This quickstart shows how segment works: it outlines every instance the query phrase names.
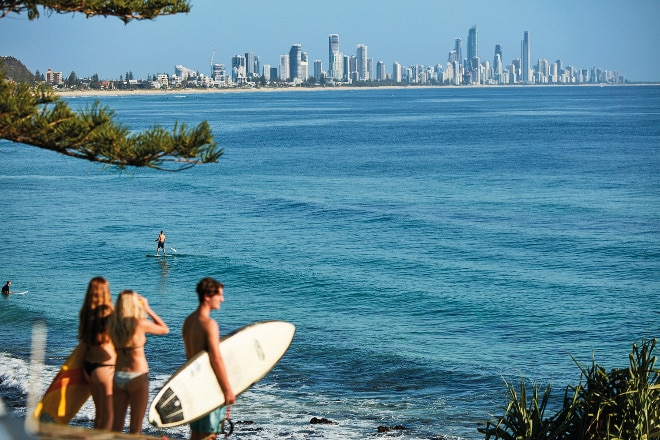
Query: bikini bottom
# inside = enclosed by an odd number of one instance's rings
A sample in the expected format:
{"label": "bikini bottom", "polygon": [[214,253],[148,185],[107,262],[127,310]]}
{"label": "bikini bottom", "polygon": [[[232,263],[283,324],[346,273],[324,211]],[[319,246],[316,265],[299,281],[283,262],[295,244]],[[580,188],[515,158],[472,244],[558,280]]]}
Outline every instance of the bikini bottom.
{"label": "bikini bottom", "polygon": [[137,372],[119,371],[115,371],[114,378],[114,383],[117,387],[121,389],[125,389],[126,384],[131,380],[147,373]]}
{"label": "bikini bottom", "polygon": [[110,366],[114,367],[114,365],[98,363],[88,361],[84,361],[83,368],[90,377],[94,370],[100,367],[103,367]]}

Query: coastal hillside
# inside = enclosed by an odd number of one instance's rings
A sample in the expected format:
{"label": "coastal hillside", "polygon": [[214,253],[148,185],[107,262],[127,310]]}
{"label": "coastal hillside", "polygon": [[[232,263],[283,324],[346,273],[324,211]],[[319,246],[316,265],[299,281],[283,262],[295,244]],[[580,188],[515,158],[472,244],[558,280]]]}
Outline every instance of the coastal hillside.
{"label": "coastal hillside", "polygon": [[10,56],[0,56],[0,71],[4,76],[4,78],[18,82],[34,82],[34,76],[20,60]]}

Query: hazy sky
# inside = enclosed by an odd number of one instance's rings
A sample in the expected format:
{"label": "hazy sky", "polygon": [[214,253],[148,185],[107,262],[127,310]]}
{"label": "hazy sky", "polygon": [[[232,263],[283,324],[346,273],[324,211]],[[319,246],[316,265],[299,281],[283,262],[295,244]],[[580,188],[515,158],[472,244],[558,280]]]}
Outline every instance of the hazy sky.
{"label": "hazy sky", "polygon": [[321,58],[324,70],[328,68],[328,34],[339,33],[341,53],[355,55],[357,43],[368,45],[368,58],[384,61],[390,74],[394,60],[405,66],[416,64],[445,66],[456,37],[463,39],[463,56],[467,53],[467,35],[470,27],[478,25],[478,56],[492,63],[495,44],[502,45],[505,65],[520,57],[520,44],[525,30],[530,32],[531,61],[543,58],[551,62],[561,58],[563,64],[581,68],[598,67],[618,72],[633,81],[660,81],[660,0],[363,0],[337,0],[318,2],[312,0],[252,1],[192,0],[192,11],[187,14],[125,25],[119,19],[98,17],[87,19],[81,14],[42,15],[40,19],[29,21],[25,15],[12,15],[0,20],[0,55],[17,57],[33,72],[38,69],[43,73],[50,68],[67,76],[73,71],[81,78],[97,73],[103,79],[116,79],[130,70],[136,78],[145,78],[147,74],[173,73],[175,65],[179,64],[210,75],[210,59],[215,49],[215,62],[230,66],[232,55],[253,52],[263,63],[278,66],[280,54],[288,53],[292,44],[301,43],[311,62]]}

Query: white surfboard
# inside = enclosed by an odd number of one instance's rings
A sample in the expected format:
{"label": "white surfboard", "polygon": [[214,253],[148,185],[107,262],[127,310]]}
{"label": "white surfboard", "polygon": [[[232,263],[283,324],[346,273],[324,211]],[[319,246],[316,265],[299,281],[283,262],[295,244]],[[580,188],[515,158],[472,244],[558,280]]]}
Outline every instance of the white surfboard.
{"label": "white surfboard", "polygon": [[18,292],[11,291],[7,294],[8,293],[2,293],[5,295],[22,295],[28,293],[27,289],[26,291],[22,291]]}
{"label": "white surfboard", "polygon": [[[262,321],[243,327],[223,337],[220,343],[220,350],[233,392],[237,396],[266,376],[279,361],[288,349],[295,333],[295,325],[282,321]],[[167,428],[189,423],[224,405],[224,396],[211,366],[207,352],[201,352],[177,370],[156,395],[150,406],[148,416],[149,422],[156,427]]]}

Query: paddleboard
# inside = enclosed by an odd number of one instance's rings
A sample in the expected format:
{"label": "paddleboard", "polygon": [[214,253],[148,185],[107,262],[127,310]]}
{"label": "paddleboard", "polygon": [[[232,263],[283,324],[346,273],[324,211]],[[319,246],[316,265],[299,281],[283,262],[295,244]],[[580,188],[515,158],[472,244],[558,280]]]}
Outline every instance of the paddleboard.
{"label": "paddleboard", "polygon": [[156,258],[169,257],[182,256],[182,254],[169,254],[169,253],[166,255],[161,254],[157,255],[151,254],[146,254],[146,257],[152,257]]}
{"label": "paddleboard", "polygon": [[[150,423],[156,427],[165,428],[182,425],[195,420],[224,405],[224,396],[211,366],[208,354],[205,350],[192,358],[171,376],[154,398],[149,408],[148,417]],[[295,332],[295,325],[282,321],[264,321],[251,324],[234,331],[221,339],[220,350],[233,392],[237,396],[267,375],[283,356],[289,347]]]}
{"label": "paddleboard", "polygon": [[34,417],[41,422],[47,422],[59,424],[68,424],[92,394],[84,377],[83,368],[85,357],[85,350],[79,344],[69,356],[52,382],[41,400],[35,408]]}

